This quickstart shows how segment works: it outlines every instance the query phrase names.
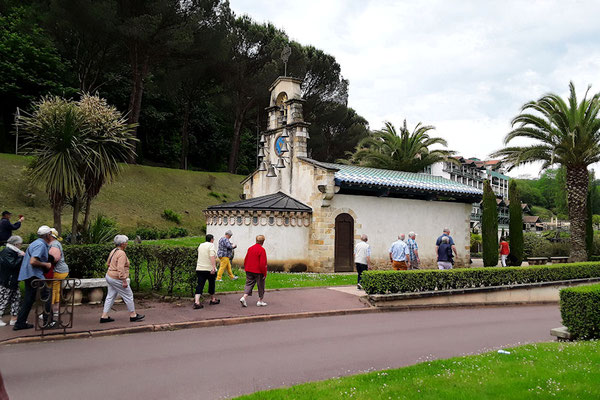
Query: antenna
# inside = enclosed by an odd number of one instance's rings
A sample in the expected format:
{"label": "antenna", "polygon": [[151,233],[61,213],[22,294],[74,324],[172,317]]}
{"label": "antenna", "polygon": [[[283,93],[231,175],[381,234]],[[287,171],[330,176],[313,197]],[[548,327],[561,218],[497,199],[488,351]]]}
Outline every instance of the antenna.
{"label": "antenna", "polygon": [[284,63],[284,76],[287,76],[287,65],[289,58],[291,54],[291,49],[289,45],[286,45],[283,49],[281,54],[281,58]]}

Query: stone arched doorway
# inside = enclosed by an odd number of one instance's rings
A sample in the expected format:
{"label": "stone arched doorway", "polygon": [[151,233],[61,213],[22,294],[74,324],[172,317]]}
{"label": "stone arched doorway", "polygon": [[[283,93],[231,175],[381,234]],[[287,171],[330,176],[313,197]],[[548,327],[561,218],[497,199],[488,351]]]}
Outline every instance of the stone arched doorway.
{"label": "stone arched doorway", "polygon": [[335,220],[335,245],[334,272],[351,272],[354,270],[353,255],[354,222],[354,220],[352,216],[346,213],[342,213],[337,216]]}

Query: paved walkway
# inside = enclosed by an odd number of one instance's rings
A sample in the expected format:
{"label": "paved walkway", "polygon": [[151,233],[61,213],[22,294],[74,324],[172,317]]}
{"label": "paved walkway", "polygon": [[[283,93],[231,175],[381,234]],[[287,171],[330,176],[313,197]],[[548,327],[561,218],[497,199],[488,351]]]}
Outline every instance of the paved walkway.
{"label": "paved walkway", "polygon": [[[222,302],[218,305],[208,305],[208,300],[205,301],[205,308],[198,310],[193,309],[191,300],[164,302],[152,299],[136,299],[137,312],[146,315],[145,321],[131,323],[125,305],[121,303],[114,306],[115,311],[109,314],[116,320],[112,323],[100,324],[99,319],[102,312],[102,305],[84,305],[75,307],[74,327],[66,332],[79,332],[102,331],[135,326],[170,324],[198,321],[202,321],[264,315],[297,314],[312,312],[322,312],[334,310],[351,310],[368,308],[369,306],[359,300],[359,296],[365,294],[354,286],[332,289],[324,288],[313,288],[273,291],[268,291],[265,296],[268,307],[257,307],[256,302],[258,298],[256,293],[249,299],[247,308],[242,308],[239,299],[242,294],[237,293],[217,296]],[[0,327],[0,342],[17,337],[30,336],[36,336],[40,334],[32,329],[14,332],[11,326]],[[28,320],[33,320],[33,310]],[[48,335],[55,332],[47,330]],[[8,322],[8,315],[3,319]]]}
{"label": "paved walkway", "polygon": [[[548,330],[561,324],[557,305],[540,306],[502,307],[422,310],[312,318],[129,335],[1,346],[0,367],[11,399],[35,399],[40,397],[65,400],[76,399],[96,400],[117,399],[217,399],[277,387],[388,368],[395,368],[428,360],[482,352],[525,343],[551,340]],[[330,398],[344,397],[339,393],[331,393]],[[517,353],[497,357],[520,357]],[[279,302],[273,294],[273,305]]]}

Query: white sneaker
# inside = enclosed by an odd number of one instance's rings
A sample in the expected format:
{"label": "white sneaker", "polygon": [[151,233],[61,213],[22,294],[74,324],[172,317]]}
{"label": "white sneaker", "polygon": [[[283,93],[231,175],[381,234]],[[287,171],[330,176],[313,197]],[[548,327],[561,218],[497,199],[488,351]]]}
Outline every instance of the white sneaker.
{"label": "white sneaker", "polygon": [[240,277],[236,276],[235,276],[231,279],[234,280],[236,280]]}
{"label": "white sneaker", "polygon": [[240,297],[240,302],[242,306],[243,307],[247,307],[247,303],[245,298],[243,296],[241,299]]}
{"label": "white sneaker", "polygon": [[11,320],[10,322],[10,326],[14,326],[15,325],[17,321],[15,320]]}
{"label": "white sneaker", "polygon": [[222,279],[216,279],[216,282],[222,282]]}
{"label": "white sneaker", "polygon": [[263,301],[258,300],[260,301],[257,302],[257,306],[262,307],[267,306],[267,303]]}
{"label": "white sneaker", "polygon": [[0,320],[0,327],[6,326],[7,325],[4,321]]}

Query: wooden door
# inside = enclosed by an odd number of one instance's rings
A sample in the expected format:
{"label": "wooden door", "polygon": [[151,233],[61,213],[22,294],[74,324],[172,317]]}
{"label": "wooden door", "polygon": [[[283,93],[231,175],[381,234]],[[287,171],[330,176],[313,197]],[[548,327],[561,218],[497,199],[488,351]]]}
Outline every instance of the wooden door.
{"label": "wooden door", "polygon": [[352,272],[354,269],[353,250],[354,222],[353,217],[345,213],[337,216],[335,220],[335,255],[334,268],[335,272]]}

